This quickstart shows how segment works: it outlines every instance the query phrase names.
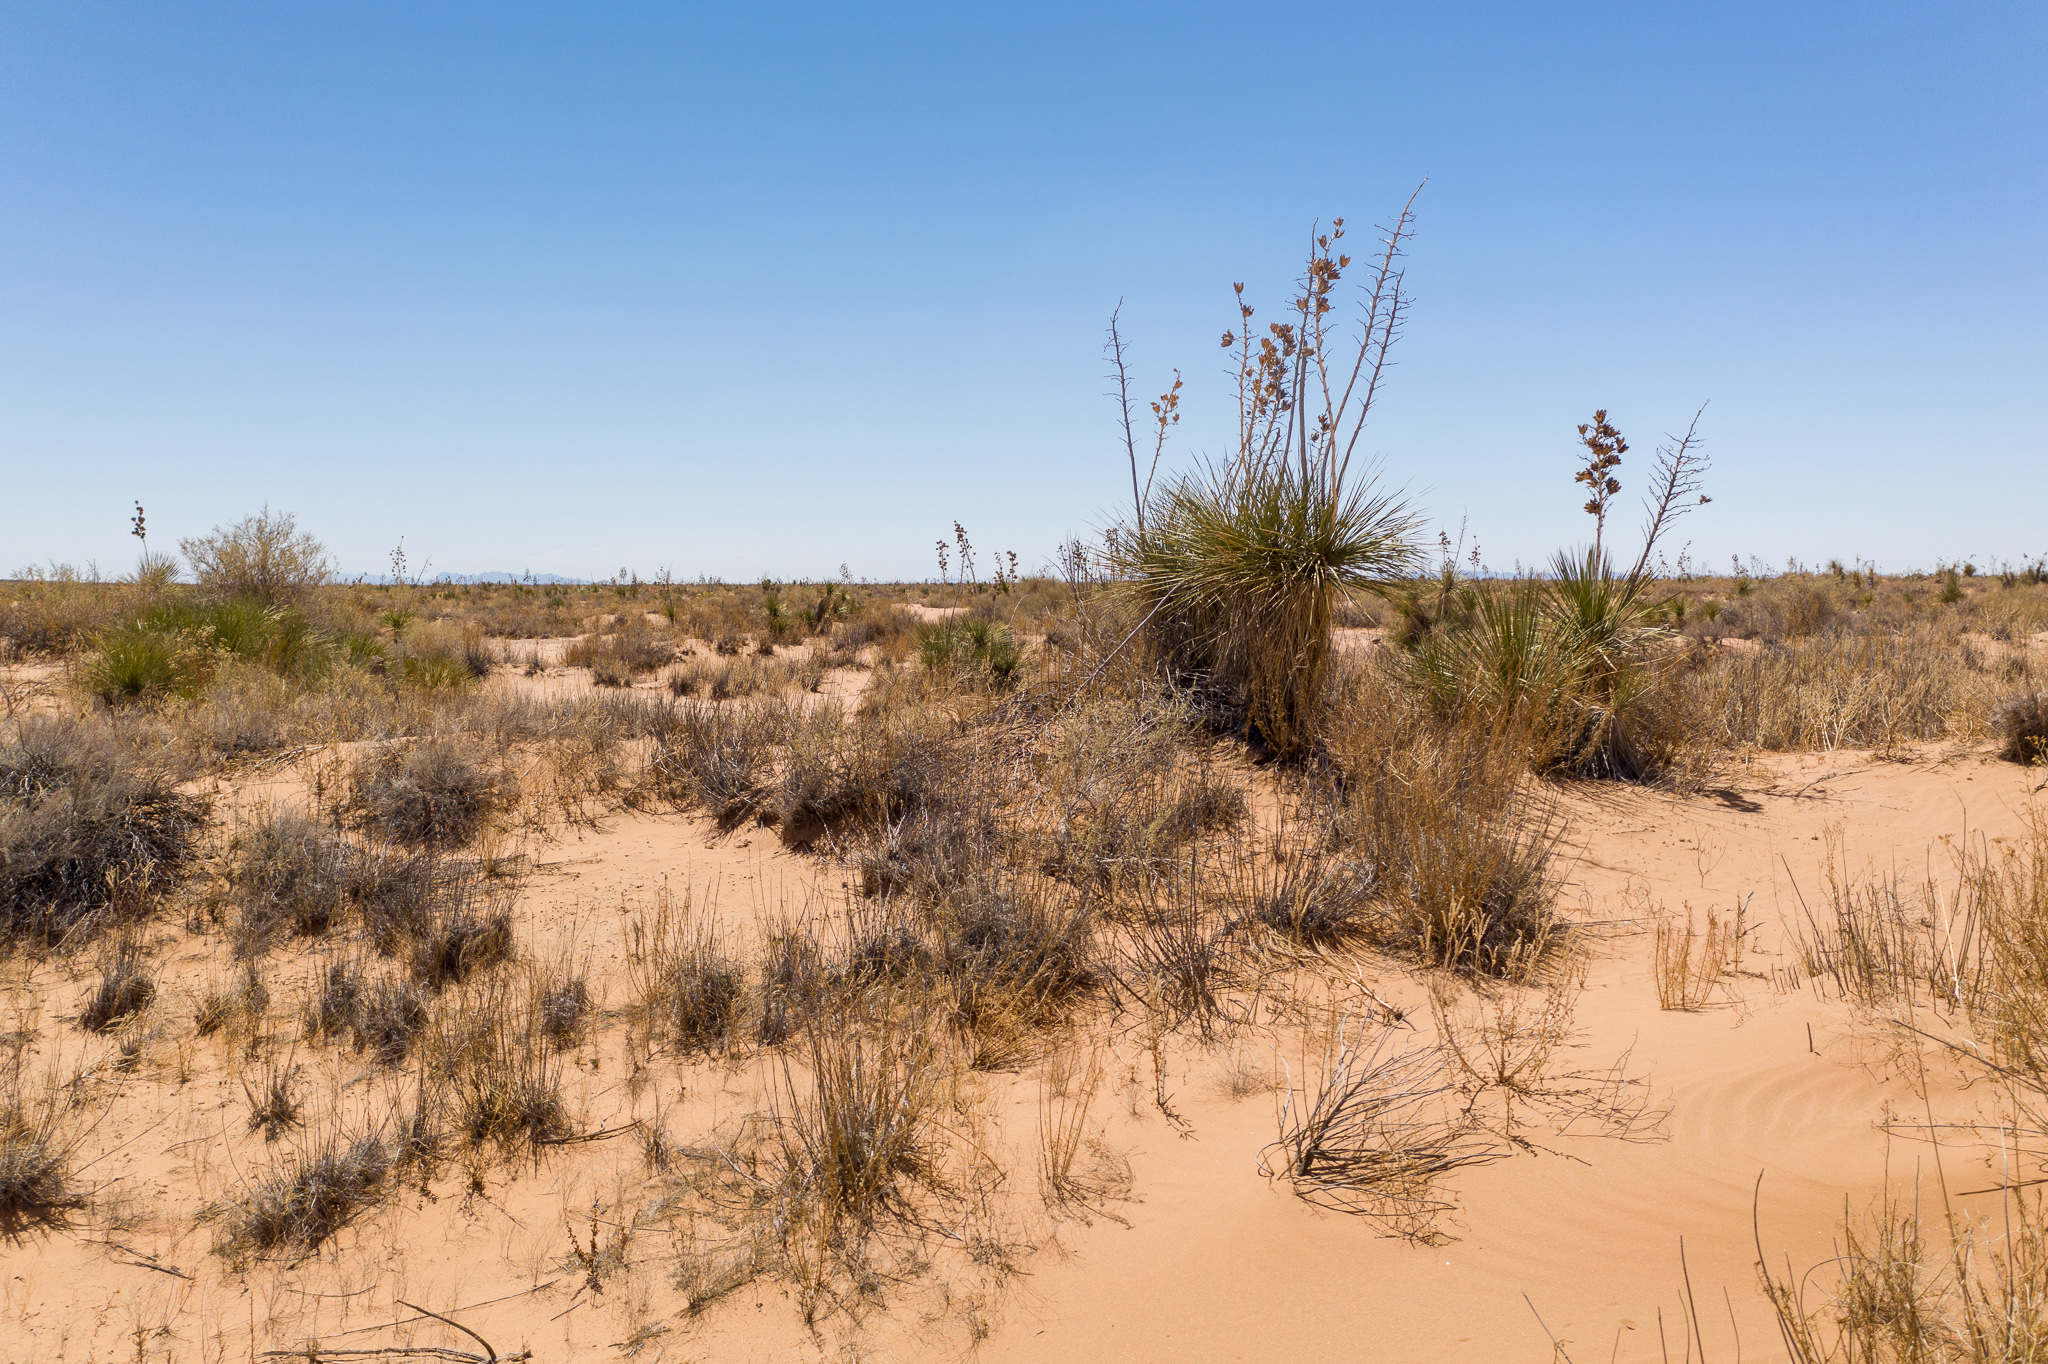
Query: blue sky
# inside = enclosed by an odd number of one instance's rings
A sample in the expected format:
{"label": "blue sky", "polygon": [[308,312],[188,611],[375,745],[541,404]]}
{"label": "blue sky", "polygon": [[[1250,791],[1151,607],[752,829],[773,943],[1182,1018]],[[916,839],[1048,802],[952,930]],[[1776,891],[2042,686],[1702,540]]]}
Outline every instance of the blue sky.
{"label": "blue sky", "polygon": [[1491,565],[1533,562],[1590,531],[1572,484],[1573,425],[1604,404],[1638,449],[1621,471],[1631,509],[1654,442],[1706,400],[1713,502],[1684,526],[1696,562],[1864,557],[1891,568],[2048,553],[2048,182],[2048,8],[2037,5],[535,5],[121,6],[0,5],[0,570],[47,559],[126,566],[130,502],[143,500],[158,545],[268,504],[294,510],[352,572],[379,572],[397,540],[440,570],[605,574],[925,576],[956,518],[981,546],[1034,561],[1117,512],[1123,469],[1103,380],[1102,327],[1119,298],[1141,384],[1188,378],[1179,458],[1222,452],[1230,422],[1220,334],[1236,279],[1274,317],[1315,219],[1382,220],[1426,177],[1410,261],[1413,319],[1365,442],[1437,522],[1468,525]]}

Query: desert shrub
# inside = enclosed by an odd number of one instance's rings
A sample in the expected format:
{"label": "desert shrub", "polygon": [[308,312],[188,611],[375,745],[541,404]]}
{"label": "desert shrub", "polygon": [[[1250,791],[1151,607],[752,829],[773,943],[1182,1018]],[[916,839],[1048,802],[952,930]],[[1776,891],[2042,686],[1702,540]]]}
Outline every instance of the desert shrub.
{"label": "desert shrub", "polygon": [[287,812],[271,812],[261,815],[236,833],[227,855],[226,898],[235,916],[231,931],[238,956],[257,956],[283,937],[316,937],[337,926],[349,904],[351,888],[356,884],[358,853],[334,832],[302,816]]}
{"label": "desert shrub", "polygon": [[805,1028],[801,1048],[809,1080],[801,1087],[786,1066],[776,1154],[781,1203],[790,1211],[796,1255],[815,1283],[832,1262],[852,1269],[861,1261],[862,1243],[884,1217],[914,1216],[913,1191],[936,1184],[939,1159],[933,1121],[943,1100],[945,1067],[930,1036],[911,1023],[880,1015],[817,1019]]}
{"label": "desert shrub", "polygon": [[2048,691],[2008,697],[1993,710],[1990,722],[1993,733],[1998,741],[2000,756],[2022,764],[2048,760]]}
{"label": "desert shrub", "polygon": [[273,752],[286,746],[292,731],[297,690],[291,682],[268,669],[229,661],[216,672],[210,684],[194,697],[194,703],[177,711],[181,734],[202,752],[224,757]]}
{"label": "desert shrub", "polygon": [[435,988],[462,981],[473,972],[510,958],[514,949],[507,886],[492,882],[477,864],[424,853],[400,854],[382,852],[357,855],[352,868],[348,894],[373,946],[383,955],[405,962],[417,981]]}
{"label": "desert shrub", "polygon": [[1118,772],[1121,781],[1093,783],[1087,799],[1061,819],[1053,837],[1054,849],[1045,866],[1048,871],[1076,883],[1091,881],[1109,889],[1133,871],[1141,876],[1155,872],[1191,840],[1227,832],[1244,822],[1250,808],[1241,788],[1212,772],[1198,769],[1178,779],[1169,771],[1145,772],[1135,764]]}
{"label": "desert shrub", "polygon": [[1248,912],[1250,920],[1299,945],[1324,948],[1373,932],[1378,922],[1375,898],[1377,876],[1370,862],[1347,861],[1310,854],[1296,854],[1277,863],[1270,871],[1255,871]]}
{"label": "desert shrub", "polygon": [[920,930],[908,916],[886,906],[878,911],[854,910],[850,917],[847,950],[839,969],[842,979],[856,988],[884,982],[903,982],[925,974],[932,964],[932,954]]}
{"label": "desert shrub", "polygon": [[639,1012],[649,1034],[685,1052],[722,1050],[730,1045],[739,1031],[746,1002],[746,977],[742,964],[724,951],[712,922],[694,915],[687,904],[679,908],[665,892],[658,898],[652,918],[638,918],[631,924],[628,960]]}
{"label": "desert shrub", "polygon": [[699,696],[715,702],[780,691],[793,680],[796,670],[782,661],[757,657],[740,658],[691,658],[669,672],[666,683],[672,695],[679,697]]}
{"label": "desert shrub", "polygon": [[1684,737],[1682,725],[1673,725],[1665,687],[1671,660],[1646,576],[1618,577],[1604,558],[1556,555],[1548,578],[1527,578],[1480,593],[1468,624],[1431,635],[1412,653],[1415,682],[1444,722],[1454,724],[1461,713],[1493,729],[1519,731],[1530,765],[1543,772],[1636,780],[1660,774],[1671,764]]}
{"label": "desert shrub", "polygon": [[44,947],[78,942],[105,924],[138,918],[178,881],[192,861],[208,808],[204,799],[179,793],[167,775],[145,768],[138,756],[104,725],[31,714],[0,747],[0,933],[9,945]]}
{"label": "desert shrub", "polygon": [[0,591],[0,662],[35,656],[69,656],[84,647],[89,639],[110,624],[127,604],[122,596],[106,591],[100,584],[78,581],[75,574],[24,573]]}
{"label": "desert shrub", "polygon": [[269,605],[297,604],[331,577],[332,569],[322,544],[309,534],[297,530],[294,516],[288,512],[272,512],[267,506],[259,512],[204,536],[182,540],[180,546],[202,589],[214,596],[251,598]]}
{"label": "desert shrub", "polygon": [[253,1086],[245,1076],[242,1083],[250,1108],[247,1124],[249,1130],[262,1132],[266,1142],[273,1142],[285,1132],[302,1125],[302,1107],[293,1088],[295,1068],[271,1062],[266,1064]]}
{"label": "desert shrub", "polygon": [[505,803],[509,795],[505,779],[482,766],[462,745],[447,739],[427,739],[416,744],[382,746],[356,763],[349,773],[337,813],[352,824],[390,842],[417,847],[449,847],[469,842],[480,832],[487,818]]}
{"label": "desert shrub", "polygon": [[390,955],[402,952],[408,942],[424,933],[447,906],[462,904],[472,893],[473,867],[426,852],[403,853],[380,850],[355,856],[348,867],[347,895],[370,939],[380,952]]}
{"label": "desert shrub", "polygon": [[763,801],[763,814],[777,826],[778,835],[787,846],[807,848],[834,827],[860,812],[867,795],[854,768],[859,738],[850,734],[837,707],[828,706],[794,723],[789,731],[786,754],[779,776]]}
{"label": "desert shrub", "polygon": [[143,621],[128,620],[95,633],[91,639],[92,655],[79,667],[78,680],[89,693],[111,704],[122,700],[195,693],[211,678],[217,657],[207,641],[178,631],[158,629]]}
{"label": "desert shrub", "polygon": [[1919,1205],[1906,1205],[1887,1192],[1865,1218],[1845,1216],[1831,1258],[1803,1274],[1760,1265],[1761,1289],[1774,1310],[1788,1357],[1797,1364],[1910,1364],[1920,1361],[1955,1361],[1959,1364],[2009,1364],[2038,1355],[2048,1329],[2048,1203],[2022,1190],[2004,1204],[1996,1220],[1968,1216],[1943,1192],[1941,1217],[1947,1236],[1930,1236]]}
{"label": "desert shrub", "polygon": [[1420,1240],[1433,1239],[1435,1216],[1452,1208],[1439,1185],[1449,1174],[1498,1158],[1499,1151],[1460,1124],[1455,1114],[1455,1088],[1448,1078],[1443,1057],[1436,1049],[1404,1046],[1403,1033],[1389,1023],[1372,1035],[1342,1027],[1322,1059],[1319,1077],[1298,1089],[1290,1083],[1281,1108],[1277,1140],[1260,1153],[1259,1169],[1269,1177],[1287,1179],[1302,1198],[1365,1216],[1394,1234]]}
{"label": "desert shrub", "polygon": [[636,617],[623,622],[614,632],[608,634],[588,633],[570,644],[563,657],[565,665],[591,668],[593,672],[626,679],[658,670],[673,660],[675,653],[674,641],[650,629],[643,620]]}
{"label": "desert shrub", "polygon": [[876,838],[860,847],[854,858],[863,896],[887,898],[899,894],[934,895],[963,881],[979,860],[975,830],[951,811],[921,808],[888,822]]}
{"label": "desert shrub", "polygon": [[61,1229],[88,1200],[73,1183],[72,1162],[79,1136],[65,1121],[67,1107],[53,1083],[37,1095],[27,1092],[18,1052],[0,1083],[0,1237],[17,1238],[29,1231]]}
{"label": "desert shrub", "polygon": [[196,1002],[194,1009],[194,1028],[197,1035],[203,1037],[214,1035],[236,1025],[253,1028],[266,1014],[270,1000],[269,990],[255,964],[247,961],[231,983],[217,983],[205,989]]}
{"label": "desert shrub", "polygon": [[812,623],[808,615],[800,608],[784,602],[778,590],[765,591],[761,604],[761,618],[766,637],[765,643],[788,643],[799,639],[810,632]]}
{"label": "desert shrub", "polygon": [[1382,929],[1389,944],[1437,965],[1494,976],[1516,976],[1526,971],[1561,941],[1564,931],[1555,913],[1557,879],[1549,867],[1557,832],[1542,816],[1504,810],[1474,810],[1456,797],[1456,778],[1442,771],[1434,758],[1411,759],[1350,794],[1351,834],[1359,851],[1378,867],[1390,914]]}
{"label": "desert shrub", "polygon": [[1053,885],[1035,881],[998,884],[983,880],[956,888],[934,909],[939,935],[938,966],[952,985],[959,1022],[970,1031],[1003,1030],[1017,1023],[1044,1021],[1095,980],[1094,908],[1085,897],[1061,895]]}
{"label": "desert shrub", "polygon": [[1952,637],[1936,626],[1924,624],[1893,634],[1839,632],[1741,652],[1720,650],[1685,671],[1679,683],[1707,738],[1724,746],[1824,750],[1842,746],[1889,748],[1908,742],[1971,733],[1992,709],[1994,692],[1987,674],[1968,668]]}
{"label": "desert shrub", "polygon": [[308,1035],[321,1040],[344,1035],[359,1015],[366,986],[360,965],[351,959],[331,960],[317,978],[314,991],[305,1007],[305,1025]]}
{"label": "desert shrub", "polygon": [[423,691],[459,691],[493,671],[497,659],[479,631],[450,621],[414,621],[400,632],[384,666],[404,682]]}
{"label": "desert shrub", "polygon": [[437,916],[412,940],[410,966],[415,979],[435,987],[460,982],[478,970],[511,958],[513,950],[513,932],[510,912],[507,908],[464,904]]}
{"label": "desert shrub", "polygon": [[405,980],[386,978],[369,981],[338,975],[332,965],[319,996],[323,1023],[331,1023],[333,1015],[346,1010],[345,1024],[351,1046],[358,1052],[366,1052],[385,1065],[396,1065],[404,1061],[419,1043],[432,1018],[428,1000],[421,987]]}
{"label": "desert shrub", "polygon": [[961,683],[982,684],[1000,688],[1011,684],[1023,659],[1023,651],[1008,626],[1000,621],[976,615],[955,616],[935,622],[919,623],[915,628],[916,647],[921,665],[930,673]]}
{"label": "desert shrub", "polygon": [[540,1031],[553,1046],[564,1048],[573,1045],[581,1035],[592,1004],[587,981],[582,975],[559,974],[537,981],[535,1008]]}
{"label": "desert shrub", "polygon": [[423,987],[405,979],[371,978],[357,960],[344,958],[330,961],[320,976],[305,1011],[306,1033],[319,1040],[345,1040],[358,1052],[365,1052],[386,1065],[400,1064],[411,1054],[432,1020],[429,998]]}
{"label": "desert shrub", "polygon": [[833,979],[818,945],[804,931],[785,929],[770,934],[759,970],[757,1038],[765,1045],[778,1045],[796,1033],[825,1000]]}
{"label": "desert shrub", "polygon": [[157,992],[156,980],[139,945],[131,941],[122,941],[107,952],[100,967],[100,979],[80,1010],[78,1021],[80,1028],[97,1033],[111,1031],[134,1018],[154,1002]]}
{"label": "desert shrub", "polygon": [[1249,816],[1249,803],[1243,788],[1211,769],[1203,768],[1189,775],[1175,789],[1161,814],[1160,829],[1176,843],[1230,831],[1243,823]]}
{"label": "desert shrub", "polygon": [[315,1149],[303,1150],[280,1167],[253,1181],[243,1200],[208,1210],[223,1225],[214,1249],[233,1263],[280,1252],[306,1253],[317,1249],[380,1199],[399,1166],[398,1146],[378,1132],[354,1136],[334,1135]]}
{"label": "desert shrub", "polygon": [[916,616],[902,606],[892,605],[865,611],[834,626],[830,648],[835,656],[850,658],[872,645],[884,659],[894,662],[902,662],[916,637],[918,622]]}
{"label": "desert shrub", "polygon": [[87,691],[110,703],[175,695],[193,697],[203,691],[227,662],[236,661],[307,683],[324,677],[340,654],[333,639],[316,630],[300,610],[249,596],[199,596],[179,594],[155,598],[138,614],[113,623],[92,638],[93,654],[80,666],[79,679]]}
{"label": "desert shrub", "polygon": [[567,1133],[570,1124],[560,1093],[561,1060],[545,1042],[538,1012],[520,1007],[523,998],[500,980],[445,1014],[442,1034],[436,1043],[435,1067],[446,1079],[457,1132],[472,1145],[529,1146]]}
{"label": "desert shrub", "polygon": [[1558,881],[1551,868],[1556,826],[1523,788],[1529,739],[1514,730],[1497,730],[1471,716],[1445,721],[1376,664],[1347,669],[1332,692],[1323,789],[1332,847],[1371,872],[1370,892],[1378,921],[1372,931],[1388,945],[1440,966],[1487,975],[1518,976],[1560,944],[1563,930],[1554,913]]}
{"label": "desert shrub", "polygon": [[766,771],[775,745],[788,728],[787,714],[779,707],[760,705],[742,710],[697,705],[680,708],[674,728],[656,738],[647,762],[655,790],[677,804],[700,806],[728,829],[762,810]]}

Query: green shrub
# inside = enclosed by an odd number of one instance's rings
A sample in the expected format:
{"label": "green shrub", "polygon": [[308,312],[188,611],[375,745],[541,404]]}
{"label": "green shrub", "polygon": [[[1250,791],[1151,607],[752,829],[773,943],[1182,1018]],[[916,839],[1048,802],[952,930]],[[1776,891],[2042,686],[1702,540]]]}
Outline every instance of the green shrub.
{"label": "green shrub", "polygon": [[339,651],[334,640],[318,631],[295,609],[269,606],[250,598],[206,598],[185,593],[156,599],[139,614],[107,627],[92,638],[93,655],[81,667],[80,680],[89,692],[109,702],[177,695],[190,697],[207,685],[222,658],[238,658],[300,681],[314,681],[325,675]]}
{"label": "green shrub", "polygon": [[975,616],[949,618],[940,622],[920,624],[916,628],[917,650],[921,664],[930,672],[948,675],[958,680],[982,680],[999,687],[1010,685],[1022,660],[1022,651],[1008,627],[1000,622]]}

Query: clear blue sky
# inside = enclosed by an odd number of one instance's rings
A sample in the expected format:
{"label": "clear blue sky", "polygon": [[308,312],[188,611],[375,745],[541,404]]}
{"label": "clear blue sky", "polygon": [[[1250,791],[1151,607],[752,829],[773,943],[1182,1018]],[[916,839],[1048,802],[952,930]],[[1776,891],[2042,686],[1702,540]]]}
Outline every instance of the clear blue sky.
{"label": "clear blue sky", "polygon": [[1631,507],[1655,439],[1707,399],[1714,502],[1686,525],[1696,561],[1864,556],[1890,568],[2048,552],[2048,7],[2037,4],[1191,5],[109,5],[0,3],[0,566],[52,559],[126,567],[129,502],[145,501],[157,545],[267,504],[295,511],[350,571],[379,572],[396,541],[440,570],[650,574],[923,576],[956,517],[983,547],[1041,562],[1063,535],[1103,525],[1125,477],[1102,376],[1101,329],[1119,297],[1142,383],[1155,392],[1177,365],[1189,381],[1181,456],[1221,452],[1228,411],[1220,351],[1234,279],[1274,313],[1315,218],[1382,219],[1426,175],[1411,263],[1414,318],[1368,443],[1436,520],[1470,528],[1500,568],[1588,535],[1571,482],[1573,424],[1605,404],[1640,452],[1622,470]]}

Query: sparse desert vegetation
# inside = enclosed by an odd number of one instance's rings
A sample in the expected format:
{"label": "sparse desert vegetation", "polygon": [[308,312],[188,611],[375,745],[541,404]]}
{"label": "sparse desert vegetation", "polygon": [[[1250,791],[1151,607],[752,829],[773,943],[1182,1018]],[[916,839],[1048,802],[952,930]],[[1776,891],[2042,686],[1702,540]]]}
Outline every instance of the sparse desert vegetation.
{"label": "sparse desert vegetation", "polygon": [[[1316,241],[1282,345],[1255,341],[1244,308],[1228,337],[1245,396],[1234,459],[1147,485],[1134,433],[1129,524],[1022,576],[1012,555],[985,581],[957,524],[940,583],[347,583],[291,515],[267,510],[183,545],[194,582],[152,559],[121,583],[54,571],[0,583],[0,933],[9,1019],[0,1054],[0,1226],[24,1267],[0,1308],[10,1358],[130,1348],[136,1358],[353,1358],[362,1349],[497,1358],[1032,1353],[1024,1320],[1127,1291],[1187,1244],[1245,1236],[1273,1260],[1458,1297],[1524,1354],[1723,1355],[1724,1328],[1769,1329],[1796,1360],[2036,1359],[2048,1338],[2038,1167],[2048,1091],[2048,573],[1672,567],[1663,556],[1706,476],[1700,422],[1657,454],[1639,543],[1608,522],[1619,434],[1601,412],[1582,429],[1595,545],[1510,577],[1416,543],[1416,517],[1349,454],[1402,317],[1402,217],[1375,253],[1355,351],[1335,334],[1342,224]],[[1613,1292],[1494,1248],[1547,1229],[1582,1256],[1601,1226],[1660,1260],[1607,1261]],[[1437,1290],[1417,1276],[1468,1244],[1480,1265]],[[1299,395],[1342,392],[1312,424]]]}

